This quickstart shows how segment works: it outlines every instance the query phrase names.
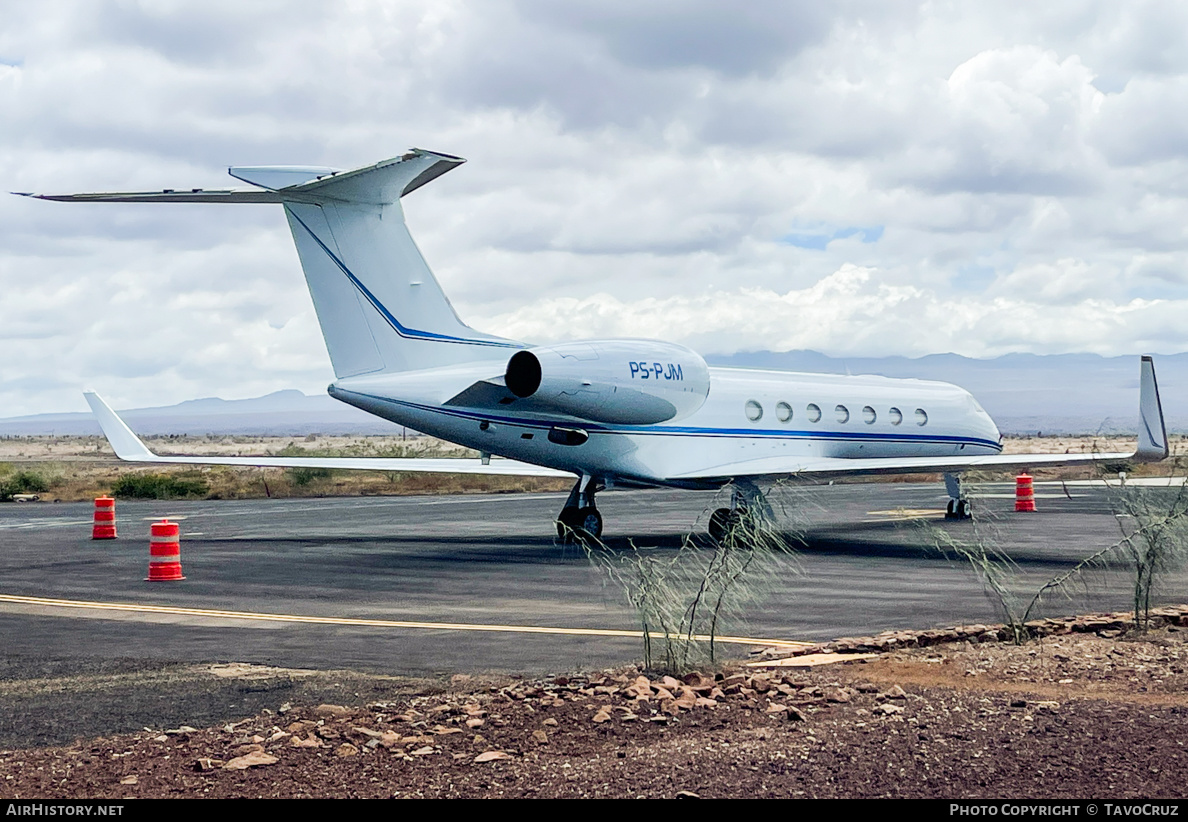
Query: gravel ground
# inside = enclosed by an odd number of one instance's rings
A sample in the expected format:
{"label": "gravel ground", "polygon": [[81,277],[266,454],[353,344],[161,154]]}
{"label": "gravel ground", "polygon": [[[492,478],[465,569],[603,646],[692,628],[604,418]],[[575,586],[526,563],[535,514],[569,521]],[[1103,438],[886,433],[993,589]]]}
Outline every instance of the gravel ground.
{"label": "gravel ground", "polygon": [[865,797],[1142,798],[1186,796],[1188,725],[1188,630],[1171,625],[1141,637],[1108,639],[1086,633],[1049,637],[1020,646],[964,642],[895,651],[867,661],[800,669],[729,668],[674,680],[625,669],[528,680],[457,676],[450,682],[231,666],[46,665],[33,672],[18,661],[6,660],[0,770],[4,795],[12,798],[253,797],[674,797],[683,791],[703,797]]}

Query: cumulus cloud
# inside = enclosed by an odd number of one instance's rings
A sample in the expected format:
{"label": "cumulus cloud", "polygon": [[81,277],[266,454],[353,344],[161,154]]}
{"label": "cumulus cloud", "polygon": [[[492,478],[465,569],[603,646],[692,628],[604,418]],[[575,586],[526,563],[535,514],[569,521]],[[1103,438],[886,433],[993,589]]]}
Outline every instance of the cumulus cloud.
{"label": "cumulus cloud", "polygon": [[[69,2],[6,5],[0,36],[0,176],[12,191],[124,190],[228,185],[227,165],[279,163],[361,166],[417,145],[467,156],[471,163],[409,197],[404,206],[414,234],[462,317],[483,330],[540,342],[609,335],[666,337],[711,353],[807,347],[839,354],[1183,351],[1188,343],[1180,321],[1187,300],[1188,54],[1179,44],[1188,12],[1179,3],[1008,3],[976,8],[909,2],[757,3],[735,10],[710,2],[661,3],[415,0],[375,3]],[[332,375],[283,217],[274,206],[73,206],[0,197],[0,416],[82,407],[76,390],[90,384],[121,404],[160,404],[202,395],[241,397],[289,387],[320,392]]]}

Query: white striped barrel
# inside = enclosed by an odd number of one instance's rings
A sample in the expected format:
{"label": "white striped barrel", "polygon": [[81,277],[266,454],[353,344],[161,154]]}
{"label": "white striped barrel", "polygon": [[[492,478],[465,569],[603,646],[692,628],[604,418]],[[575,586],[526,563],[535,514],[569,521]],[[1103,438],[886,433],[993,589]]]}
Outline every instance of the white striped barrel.
{"label": "white striped barrel", "polygon": [[92,539],[96,540],[117,538],[115,517],[115,500],[108,496],[102,496],[94,500],[94,513]]}
{"label": "white striped barrel", "polygon": [[150,559],[147,581],[183,580],[180,558],[180,539],[178,523],[164,519],[151,524]]}

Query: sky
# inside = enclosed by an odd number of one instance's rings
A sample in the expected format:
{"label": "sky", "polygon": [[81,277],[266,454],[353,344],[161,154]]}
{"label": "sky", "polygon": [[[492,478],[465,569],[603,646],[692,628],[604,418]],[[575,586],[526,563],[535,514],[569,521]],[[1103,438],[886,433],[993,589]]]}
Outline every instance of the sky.
{"label": "sky", "polygon": [[[5,191],[61,192],[226,187],[230,165],[303,164],[352,169],[420,147],[465,157],[470,162],[404,199],[409,226],[460,316],[477,329],[534,343],[638,335],[684,343],[707,355],[810,349],[837,356],[1093,352],[1108,355],[1188,351],[1188,5],[1174,2],[777,2],[484,0],[480,2],[0,2],[0,186]],[[119,407],[162,405],[197,397],[244,398],[292,387],[318,394],[334,378],[282,212],[277,205],[65,205],[4,195],[0,197],[0,416],[86,409],[79,391],[93,387]]]}

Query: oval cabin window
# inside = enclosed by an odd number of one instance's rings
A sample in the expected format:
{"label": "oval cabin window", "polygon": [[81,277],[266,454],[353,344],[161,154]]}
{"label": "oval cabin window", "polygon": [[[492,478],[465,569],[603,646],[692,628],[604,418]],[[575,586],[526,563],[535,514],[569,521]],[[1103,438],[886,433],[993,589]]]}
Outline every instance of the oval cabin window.
{"label": "oval cabin window", "polygon": [[892,425],[897,425],[901,424],[903,417],[902,412],[897,407],[892,407],[889,409],[888,416]]}
{"label": "oval cabin window", "polygon": [[923,409],[917,408],[915,411],[915,421],[918,426],[923,426],[927,424],[928,420],[928,415]]}
{"label": "oval cabin window", "polygon": [[865,406],[862,411],[863,419],[866,424],[872,424],[877,420],[877,415],[872,406]]}
{"label": "oval cabin window", "polygon": [[763,409],[760,403],[754,400],[748,400],[745,406],[745,412],[748,419],[752,421],[759,421],[763,415]]}
{"label": "oval cabin window", "polygon": [[847,408],[843,405],[838,404],[835,408],[836,418],[838,423],[847,423],[850,417],[850,414]]}
{"label": "oval cabin window", "polygon": [[792,407],[787,402],[779,402],[776,406],[776,414],[779,421],[783,422],[787,422],[791,420],[793,415]]}
{"label": "oval cabin window", "polygon": [[815,423],[820,421],[822,414],[821,409],[815,404],[809,404],[806,408],[806,413],[809,421]]}

